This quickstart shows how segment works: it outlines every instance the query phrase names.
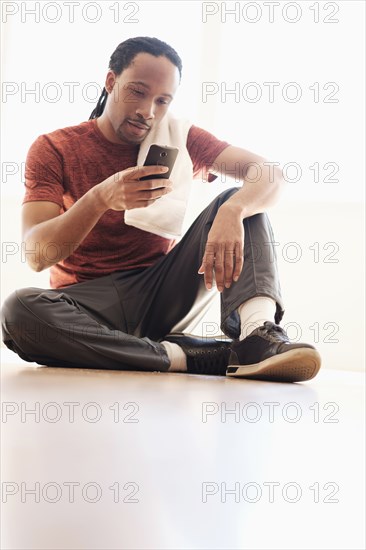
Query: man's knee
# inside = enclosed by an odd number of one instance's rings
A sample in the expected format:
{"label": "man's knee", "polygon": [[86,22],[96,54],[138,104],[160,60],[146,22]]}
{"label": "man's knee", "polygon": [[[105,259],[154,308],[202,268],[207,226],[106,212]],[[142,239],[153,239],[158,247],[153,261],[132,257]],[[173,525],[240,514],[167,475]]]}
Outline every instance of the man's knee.
{"label": "man's knee", "polygon": [[225,190],[216,196],[207,207],[204,211],[208,213],[208,222],[212,223],[221,205],[223,204],[233,195],[241,188],[234,187]]}
{"label": "man's knee", "polygon": [[[269,227],[271,226],[267,213],[263,212],[264,213],[258,213],[251,216],[245,218],[244,223],[249,223],[253,225]],[[242,188],[239,187],[234,187],[227,189],[222,192],[216,197],[216,202],[218,200],[219,206],[228,200]]]}
{"label": "man's knee", "polygon": [[217,194],[216,200],[219,200],[220,203],[223,203],[229,199],[233,195],[237,192],[239,191],[240,187],[233,187],[225,190],[218,195]]}
{"label": "man's knee", "polygon": [[3,341],[7,346],[10,339],[11,340],[21,338],[22,332],[25,328],[27,323],[27,318],[34,308],[35,299],[41,291],[41,289],[30,287],[17,290],[15,291],[6,298],[1,310],[1,320]]}

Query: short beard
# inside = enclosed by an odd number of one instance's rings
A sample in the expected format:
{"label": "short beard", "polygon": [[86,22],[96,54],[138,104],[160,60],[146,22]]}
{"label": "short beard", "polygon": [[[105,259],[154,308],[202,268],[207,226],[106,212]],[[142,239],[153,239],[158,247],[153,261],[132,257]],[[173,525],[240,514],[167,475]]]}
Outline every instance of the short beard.
{"label": "short beard", "polygon": [[117,129],[116,134],[120,140],[124,142],[125,143],[132,145],[138,145],[142,143],[146,138],[150,132],[151,128],[147,131],[144,137],[139,137],[137,136],[131,139],[126,136],[125,135],[122,128],[125,123],[124,121],[121,126]]}

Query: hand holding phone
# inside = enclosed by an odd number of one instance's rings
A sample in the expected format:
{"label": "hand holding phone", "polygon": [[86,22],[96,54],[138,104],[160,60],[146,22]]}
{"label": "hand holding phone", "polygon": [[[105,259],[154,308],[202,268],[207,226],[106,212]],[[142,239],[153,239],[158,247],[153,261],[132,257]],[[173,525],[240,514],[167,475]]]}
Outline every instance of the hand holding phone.
{"label": "hand holding phone", "polygon": [[140,181],[152,179],[169,179],[171,173],[175,163],[176,158],[178,154],[178,148],[167,146],[160,146],[156,144],[152,144],[149,149],[144,165],[145,166],[160,165],[168,167],[170,169],[168,171],[162,174],[153,174],[150,176],[145,176],[140,178]]}

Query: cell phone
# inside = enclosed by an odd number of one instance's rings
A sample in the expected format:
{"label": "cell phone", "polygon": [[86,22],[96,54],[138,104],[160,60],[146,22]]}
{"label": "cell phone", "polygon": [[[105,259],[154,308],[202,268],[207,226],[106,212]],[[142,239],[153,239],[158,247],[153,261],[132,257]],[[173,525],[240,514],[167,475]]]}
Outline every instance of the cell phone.
{"label": "cell phone", "polygon": [[175,163],[178,153],[179,149],[175,147],[165,146],[160,146],[156,144],[152,144],[149,149],[144,165],[144,166],[159,165],[166,166],[170,169],[166,172],[161,174],[154,174],[146,176],[139,178],[141,182],[143,180],[154,179],[169,179],[171,173]]}

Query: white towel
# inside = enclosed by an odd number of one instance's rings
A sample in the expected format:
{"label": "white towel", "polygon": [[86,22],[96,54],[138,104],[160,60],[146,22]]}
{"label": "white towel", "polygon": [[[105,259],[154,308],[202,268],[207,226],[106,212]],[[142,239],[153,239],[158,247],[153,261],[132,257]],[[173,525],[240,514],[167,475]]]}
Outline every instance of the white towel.
{"label": "white towel", "polygon": [[178,119],[168,112],[159,124],[151,130],[140,146],[138,157],[138,167],[143,165],[151,144],[173,146],[179,149],[176,161],[170,176],[172,183],[172,191],[147,207],[126,210],[124,218],[126,224],[134,226],[145,231],[153,233],[169,239],[176,239],[182,235],[182,229],[193,178],[193,165],[186,146],[187,138],[191,123],[186,119]]}

